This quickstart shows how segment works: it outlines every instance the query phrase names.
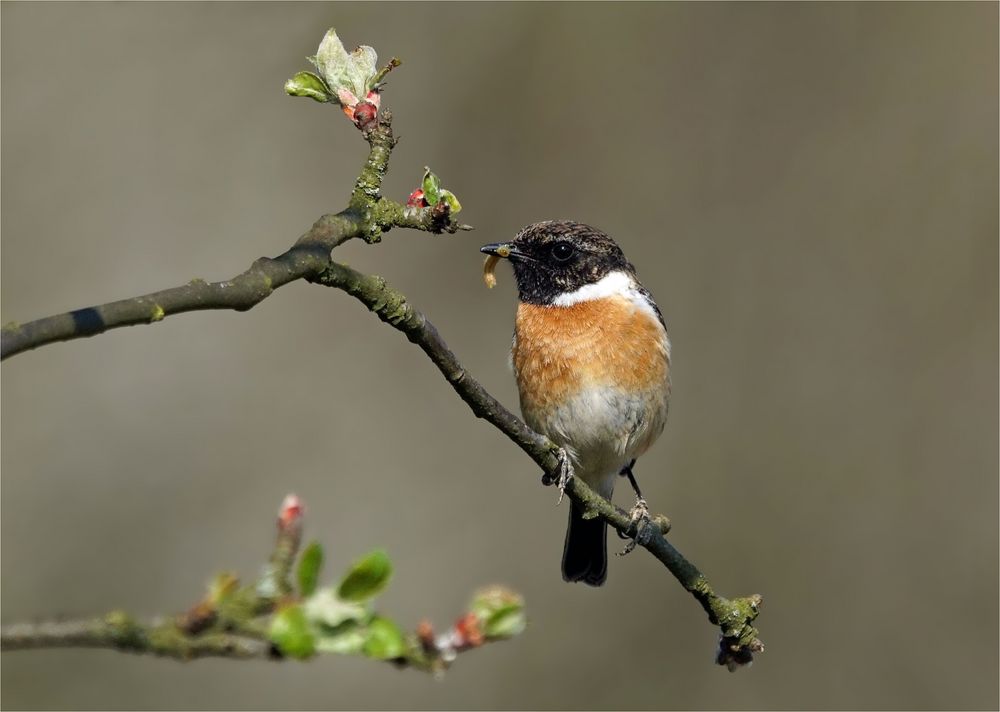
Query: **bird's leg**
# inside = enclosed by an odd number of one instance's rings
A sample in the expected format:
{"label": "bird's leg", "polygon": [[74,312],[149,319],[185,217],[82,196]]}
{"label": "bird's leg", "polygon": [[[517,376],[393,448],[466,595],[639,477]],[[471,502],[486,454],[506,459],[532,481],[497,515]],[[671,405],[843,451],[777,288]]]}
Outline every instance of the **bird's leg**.
{"label": "bird's leg", "polygon": [[568,452],[561,446],[556,453],[559,460],[559,473],[557,477],[550,476],[549,473],[543,473],[542,480],[543,485],[548,486],[553,484],[557,485],[560,494],[557,503],[557,507],[562,501],[566,487],[574,475]]}
{"label": "bird's leg", "polygon": [[618,532],[620,537],[629,540],[624,550],[616,555],[624,556],[630,553],[640,542],[646,538],[646,527],[650,524],[649,509],[646,501],[643,497],[632,470],[636,460],[634,459],[623,467],[619,474],[628,478],[637,498],[635,503],[629,514],[631,523],[631,537]]}
{"label": "bird's leg", "polygon": [[633,473],[632,469],[636,462],[636,459],[632,459],[628,464],[623,467],[619,473],[619,476],[627,477],[639,501],[644,501],[639,487]]}

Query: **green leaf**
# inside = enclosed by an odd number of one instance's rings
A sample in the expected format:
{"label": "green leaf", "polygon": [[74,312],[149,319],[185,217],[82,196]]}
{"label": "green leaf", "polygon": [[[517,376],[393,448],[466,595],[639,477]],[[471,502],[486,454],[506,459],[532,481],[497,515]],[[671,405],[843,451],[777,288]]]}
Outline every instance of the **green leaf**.
{"label": "green leaf", "polygon": [[450,191],[445,189],[441,189],[439,195],[440,195],[440,199],[448,204],[450,213],[455,214],[459,212],[462,208],[462,207],[456,196]]}
{"label": "green leaf", "polygon": [[337,592],[340,599],[347,601],[361,601],[371,598],[381,591],[387,584],[392,572],[391,563],[386,553],[381,550],[376,550],[355,562],[340,584]]}
{"label": "green leaf", "polygon": [[526,626],[526,618],[523,605],[517,603],[513,603],[493,611],[483,623],[483,633],[488,638],[507,638],[515,636],[523,632]]}
{"label": "green leaf", "polygon": [[308,621],[322,627],[335,628],[346,622],[356,623],[366,621],[370,615],[369,607],[363,603],[342,601],[332,589],[326,588],[318,591],[304,602],[303,607]]}
{"label": "green leaf", "polygon": [[502,638],[511,637],[522,632],[526,626],[526,620],[523,597],[511,590],[499,585],[476,592],[469,610],[478,617],[482,625],[484,634],[489,638]]}
{"label": "green leaf", "polygon": [[208,592],[207,599],[213,606],[217,606],[227,600],[238,589],[239,581],[235,574],[231,572],[224,572],[217,575],[210,583]]}
{"label": "green leaf", "polygon": [[322,78],[310,72],[303,71],[295,74],[294,77],[286,81],[284,88],[287,94],[294,96],[303,96],[311,98],[319,102],[330,102],[333,94]]}
{"label": "green leaf", "polygon": [[315,644],[317,651],[325,653],[344,654],[355,654],[361,652],[364,648],[366,640],[366,632],[364,627],[358,623],[350,621],[342,624],[334,629],[321,630]]}
{"label": "green leaf", "polygon": [[307,547],[301,556],[297,571],[297,577],[301,597],[309,597],[315,592],[323,560],[323,549],[319,542],[313,541]]}
{"label": "green leaf", "polygon": [[382,617],[375,617],[368,626],[363,652],[369,657],[377,659],[389,659],[403,656],[406,651],[406,643],[402,632],[392,620]]}
{"label": "green leaf", "polygon": [[425,199],[430,206],[436,205],[440,199],[440,182],[437,176],[430,171],[430,169],[425,167],[425,173],[422,180],[422,188]]}
{"label": "green leaf", "polygon": [[340,600],[332,589],[326,588],[318,591],[304,603],[304,608],[308,621],[313,624],[317,634],[316,649],[321,652],[343,654],[359,653],[362,649],[366,638],[364,626],[371,616],[368,605],[364,603],[348,602]]}
{"label": "green leaf", "polygon": [[300,606],[296,605],[281,609],[273,618],[269,632],[269,638],[285,656],[302,659],[310,657],[316,653],[316,642],[304,612]]}

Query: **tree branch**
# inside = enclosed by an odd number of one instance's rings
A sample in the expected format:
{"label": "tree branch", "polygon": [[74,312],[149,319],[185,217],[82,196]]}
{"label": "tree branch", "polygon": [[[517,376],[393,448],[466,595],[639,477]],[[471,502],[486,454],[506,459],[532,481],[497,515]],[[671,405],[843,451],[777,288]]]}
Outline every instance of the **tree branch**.
{"label": "tree branch", "polygon": [[205,657],[222,657],[240,659],[271,657],[270,642],[227,633],[217,633],[194,636],[185,635],[172,621],[155,620],[147,623],[136,622],[122,612],[113,612],[102,618],[51,622],[13,624],[0,628],[0,649],[7,651],[52,648],[101,648],[187,660]]}
{"label": "tree branch", "polygon": [[168,316],[191,311],[218,309],[247,311],[272,294],[274,290],[293,281],[315,276],[328,266],[331,250],[351,239],[360,238],[372,243],[380,241],[382,233],[398,226],[439,233],[468,228],[454,221],[445,203],[425,208],[412,208],[382,197],[380,191],[391,151],[396,142],[392,134],[390,113],[384,110],[371,130],[365,132],[370,151],[353,190],[349,206],[339,213],[324,215],[287,251],[275,258],[259,258],[247,270],[228,280],[210,283],[196,278],[185,285],[39,319],[25,324],[12,323],[4,326],[0,338],[0,360],[50,343],[97,335],[114,328],[159,322]]}
{"label": "tree branch", "polygon": [[[256,637],[240,634],[214,632],[196,635],[186,633],[171,620],[157,619],[146,622],[137,621],[120,611],[115,611],[102,618],[13,624],[0,627],[0,650],[9,651],[66,648],[106,649],[135,654],[145,654],[185,661],[202,658],[259,659],[279,662],[285,659],[263,635]],[[444,634],[435,635],[428,623],[422,622],[409,638],[404,654],[383,659],[398,668],[412,668],[420,671],[440,674],[447,670],[459,654],[504,638],[470,638],[466,631],[467,615]]]}

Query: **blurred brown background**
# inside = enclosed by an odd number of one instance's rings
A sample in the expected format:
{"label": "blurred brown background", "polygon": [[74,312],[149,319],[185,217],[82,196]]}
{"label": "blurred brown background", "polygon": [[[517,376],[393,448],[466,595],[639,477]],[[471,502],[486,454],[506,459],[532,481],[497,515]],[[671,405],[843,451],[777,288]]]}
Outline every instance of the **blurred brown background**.
{"label": "blurred brown background", "polygon": [[715,633],[694,601],[645,553],[612,560],[609,584],[600,590],[562,584],[558,568],[566,515],[520,450],[468,411],[420,352],[344,294],[299,283],[281,290],[250,313],[195,313],[21,355],[3,364],[2,621],[127,609],[141,615],[175,612],[193,602],[212,573],[229,567],[253,577],[270,545],[275,508],[289,490],[305,497],[309,533],[325,542],[333,571],[374,545],[387,547],[398,567],[381,607],[410,627],[425,615],[443,626],[481,584],[499,580],[525,593],[532,623],[525,636],[464,656],[443,682],[368,661],[330,657],[303,664],[162,661],[91,650],[3,654],[2,704],[13,708],[997,708],[998,81],[996,4],[32,4],[2,3],[2,320],[25,320],[186,282],[231,277],[258,256],[280,253],[322,213],[342,208],[367,147],[335,109],[283,95],[282,82],[306,64],[327,27],[404,60],[384,95],[401,137],[384,192],[403,199],[429,164],[460,197],[476,233],[438,237],[396,230],[378,247],[348,244],[338,256],[387,278],[430,316],[473,374],[513,409],[517,400],[506,362],[515,296],[509,270],[492,293],[482,285],[479,247],[538,219],[569,217],[601,226],[619,240],[664,309],[674,342],[674,394],[667,434],[637,468],[654,509],[674,518],[673,540],[727,595],[764,594],[760,626],[768,650],[751,669],[732,676],[711,663]]}

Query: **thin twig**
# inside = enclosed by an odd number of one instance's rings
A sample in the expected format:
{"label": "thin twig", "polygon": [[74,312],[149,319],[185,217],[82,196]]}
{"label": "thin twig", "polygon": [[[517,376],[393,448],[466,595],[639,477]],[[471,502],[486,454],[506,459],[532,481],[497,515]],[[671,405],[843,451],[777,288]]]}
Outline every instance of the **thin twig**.
{"label": "thin twig", "polygon": [[226,633],[210,633],[196,636],[186,635],[170,621],[156,620],[144,623],[138,622],[121,612],[114,612],[102,618],[34,623],[19,623],[0,627],[0,649],[7,651],[49,648],[104,648],[139,654],[149,654],[181,660],[189,660],[206,657],[246,658],[268,658],[271,645],[268,641]]}
{"label": "thin twig", "polygon": [[[82,648],[105,649],[141,655],[149,655],[187,661],[203,658],[260,659],[275,662],[286,660],[267,638],[265,629],[255,633],[233,633],[212,631],[198,634],[188,634],[169,620],[137,621],[121,611],[115,611],[101,618],[11,624],[0,627],[0,650],[6,652],[62,648]],[[427,639],[419,630],[409,636],[407,651],[403,655],[383,660],[398,668],[410,668],[425,672],[440,674],[450,667],[456,656],[501,639],[485,638],[473,643],[463,639],[455,643],[448,638],[455,635],[454,631]]]}

